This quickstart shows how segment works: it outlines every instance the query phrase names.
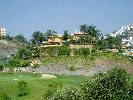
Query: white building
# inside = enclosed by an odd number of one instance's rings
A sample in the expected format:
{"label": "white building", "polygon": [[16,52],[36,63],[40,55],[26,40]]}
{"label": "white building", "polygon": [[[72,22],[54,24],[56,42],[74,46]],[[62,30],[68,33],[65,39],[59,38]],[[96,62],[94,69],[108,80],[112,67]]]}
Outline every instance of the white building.
{"label": "white building", "polygon": [[0,37],[2,37],[6,36],[6,29],[2,27],[0,27]]}
{"label": "white building", "polygon": [[[123,26],[118,31],[115,31],[115,32],[111,33],[111,35],[112,37],[115,37],[119,35],[125,36],[125,37],[122,38],[122,44],[123,44],[123,46],[125,46],[125,47],[130,47],[130,46],[133,46],[133,25],[131,24],[127,26]],[[126,36],[125,35],[126,35]]]}

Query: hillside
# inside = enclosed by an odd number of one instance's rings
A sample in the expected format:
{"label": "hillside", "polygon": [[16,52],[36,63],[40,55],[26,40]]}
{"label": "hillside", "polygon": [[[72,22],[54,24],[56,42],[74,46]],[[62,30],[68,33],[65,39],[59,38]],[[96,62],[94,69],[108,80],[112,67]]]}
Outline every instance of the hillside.
{"label": "hillside", "polygon": [[19,47],[17,43],[12,41],[2,40],[0,40],[0,62],[3,62],[4,59],[4,62],[8,60],[11,56],[12,55],[14,55],[17,51],[17,50]]}

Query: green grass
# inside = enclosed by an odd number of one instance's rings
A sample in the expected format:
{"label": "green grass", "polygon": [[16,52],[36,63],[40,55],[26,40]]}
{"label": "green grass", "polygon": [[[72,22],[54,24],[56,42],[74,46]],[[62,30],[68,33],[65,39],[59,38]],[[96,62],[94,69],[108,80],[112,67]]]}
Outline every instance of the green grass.
{"label": "green grass", "polygon": [[[14,74],[6,73],[0,73],[0,88],[2,88],[6,90],[9,96],[11,96],[12,99],[10,100],[43,100],[43,99],[42,95],[44,94],[49,83],[49,82],[54,81],[58,81],[62,83],[64,87],[69,87],[73,86],[78,88],[79,87],[81,82],[89,79],[88,77],[84,76],[69,76],[61,75],[57,75],[58,78],[56,79],[43,79],[41,78],[41,74],[24,73],[12,73]],[[18,93],[17,88],[17,84],[19,80],[25,80],[28,82],[28,85],[30,89],[30,91],[29,95],[22,97],[18,97],[17,94]],[[14,80],[14,79],[18,79],[18,80]],[[20,78],[21,76],[21,79]]]}

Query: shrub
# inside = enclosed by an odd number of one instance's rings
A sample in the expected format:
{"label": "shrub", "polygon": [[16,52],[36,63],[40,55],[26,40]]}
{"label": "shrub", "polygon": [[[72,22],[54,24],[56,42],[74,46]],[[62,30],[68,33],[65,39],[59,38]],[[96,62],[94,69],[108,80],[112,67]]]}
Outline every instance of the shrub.
{"label": "shrub", "polygon": [[33,68],[37,68],[41,65],[38,64],[33,64]]}
{"label": "shrub", "polygon": [[41,48],[41,52],[46,55],[48,56],[55,57],[53,56],[58,56],[59,48],[61,47],[58,46],[56,47],[51,47]]}
{"label": "shrub", "polygon": [[58,91],[57,90],[57,94],[56,92],[55,95],[49,100],[82,100],[80,92],[77,92],[79,91],[75,88],[64,88],[66,89],[62,89]]}
{"label": "shrub", "polygon": [[18,82],[18,96],[24,96],[28,94],[29,93],[28,84],[26,81],[22,80]]}
{"label": "shrub", "polygon": [[59,49],[59,51],[58,55],[60,56],[64,55],[62,56],[69,56],[71,51],[68,46],[64,45],[65,46],[61,46]]}
{"label": "shrub", "polygon": [[16,56],[16,58],[23,59],[25,60],[30,58],[32,54],[31,50],[28,48],[20,48],[17,53]]}
{"label": "shrub", "polygon": [[75,49],[74,53],[75,55],[86,56],[90,54],[90,49],[88,48],[78,48],[80,49]]}
{"label": "shrub", "polygon": [[49,100],[57,91],[60,87],[61,89],[63,85],[62,84],[62,83],[54,81],[52,81],[52,82],[48,84],[48,87],[45,94],[44,93],[44,98],[45,100]]}
{"label": "shrub", "polygon": [[81,87],[83,91],[84,95],[84,100],[119,100],[123,99],[124,100],[130,100],[128,99],[127,99],[129,94],[128,95],[129,89],[129,84],[128,82],[129,76],[125,70],[123,69],[115,68],[109,71],[106,72],[108,73],[99,73],[98,75],[94,76],[92,80],[87,81],[81,84]]}
{"label": "shrub", "polygon": [[0,100],[11,100],[11,99],[8,95],[6,91],[4,89],[0,89]]}
{"label": "shrub", "polygon": [[28,60],[16,59],[18,58],[14,59],[16,58],[12,59],[11,59],[9,63],[10,63],[10,66],[17,67],[25,67],[29,65],[29,61]]}
{"label": "shrub", "polygon": [[129,99],[128,97],[129,100],[133,100],[133,82],[132,82],[129,89],[129,97],[128,95]]}
{"label": "shrub", "polygon": [[76,69],[77,68],[73,65],[69,66],[69,68],[70,71],[75,71]]}
{"label": "shrub", "polygon": [[33,48],[31,49],[32,55],[32,57],[36,58],[34,57],[40,57],[41,51],[42,50],[38,47]]}

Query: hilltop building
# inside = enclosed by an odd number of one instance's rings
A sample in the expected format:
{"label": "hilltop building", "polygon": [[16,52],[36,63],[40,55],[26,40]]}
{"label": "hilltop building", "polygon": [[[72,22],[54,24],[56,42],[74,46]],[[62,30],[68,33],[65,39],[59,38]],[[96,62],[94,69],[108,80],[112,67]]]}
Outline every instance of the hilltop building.
{"label": "hilltop building", "polygon": [[119,30],[112,33],[111,32],[111,36],[115,37],[120,35],[122,38],[122,40],[123,48],[130,47],[132,47],[133,45],[133,26],[131,23],[130,25],[124,26],[122,26]]}
{"label": "hilltop building", "polygon": [[120,36],[122,39],[122,48],[124,51],[124,53],[122,54],[129,56],[133,56],[133,24],[129,24],[131,25],[123,26],[118,30],[112,33],[111,34],[112,37]]}
{"label": "hilltop building", "polygon": [[83,34],[83,32],[75,32],[73,35],[73,40],[79,40],[80,38]]}
{"label": "hilltop building", "polygon": [[5,37],[6,35],[6,29],[2,27],[0,27],[0,37]]}
{"label": "hilltop building", "polygon": [[61,46],[62,44],[62,36],[59,34],[55,35],[48,36],[48,37],[47,41],[44,41],[42,46],[44,47],[55,46]]}

